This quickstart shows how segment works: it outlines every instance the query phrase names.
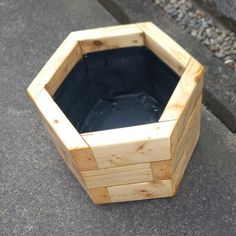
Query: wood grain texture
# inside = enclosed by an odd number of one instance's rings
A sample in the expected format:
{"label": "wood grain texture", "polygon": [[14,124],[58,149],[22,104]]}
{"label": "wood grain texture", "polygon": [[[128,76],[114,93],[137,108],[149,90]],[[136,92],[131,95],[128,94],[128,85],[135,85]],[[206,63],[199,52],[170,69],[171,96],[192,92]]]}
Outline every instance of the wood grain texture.
{"label": "wood grain texture", "polygon": [[167,122],[162,122],[125,128],[116,129],[96,132],[84,134],[81,135],[91,148],[95,159],[99,168],[103,168],[135,164],[161,160],[166,160],[171,158],[170,153],[170,137],[175,121],[165,121]]}
{"label": "wood grain texture", "polygon": [[173,164],[173,166],[171,166],[172,172],[172,177],[174,189],[174,193],[175,192],[177,191],[183,177],[185,171],[189,162],[196,145],[199,138],[200,130],[201,113],[201,109],[198,104],[195,109],[188,128],[187,127],[186,133],[183,137],[184,141],[179,143],[179,152],[178,150],[173,158],[177,160]]}
{"label": "wood grain texture", "polygon": [[154,181],[155,180],[159,180],[170,179],[171,177],[170,164],[170,160],[163,160],[165,161],[160,161],[152,162],[151,164],[153,176]]}
{"label": "wood grain texture", "polygon": [[192,133],[198,133],[200,128],[198,123],[198,119],[200,116],[202,97],[201,95],[200,97],[195,105],[191,115],[190,116],[185,127],[182,135],[177,145],[175,152],[172,156],[170,160],[161,161],[153,162],[151,163],[152,167],[153,179],[155,180],[168,179],[172,178],[173,175],[183,153],[186,148],[191,148],[187,145],[193,144],[194,148],[196,144],[195,142],[191,143],[190,140],[195,138]]}
{"label": "wood grain texture", "polygon": [[171,38],[151,22],[147,22],[143,23],[136,24],[140,29],[144,31],[144,42],[145,46],[149,48],[151,50],[168,65],[179,75],[181,76],[185,69],[191,57],[188,53]]}
{"label": "wood grain texture", "polygon": [[[92,199],[94,203],[99,204],[174,196],[180,184],[199,137],[202,93],[202,79],[204,68],[171,38],[150,22],[110,27],[74,32],[70,34],[49,60],[31,84],[27,90],[54,142],[59,152],[72,172]],[[77,62],[85,53],[109,49],[144,45],[150,49],[177,73],[181,77],[159,121],[151,124],[80,134],[70,122],[54,101],[52,96]]]}
{"label": "wood grain texture", "polygon": [[95,170],[91,171],[81,171],[81,175],[82,175],[88,188],[94,188],[111,186],[118,185],[143,182],[150,181],[153,179],[152,174],[151,167],[150,163],[143,163],[145,164],[140,164],[132,165],[117,167],[102,169]]}
{"label": "wood grain texture", "polygon": [[114,26],[87,30],[72,32],[69,36],[67,40],[70,41],[79,41],[84,55],[91,52],[119,48],[129,47],[136,46],[143,46],[144,42],[143,31],[134,24],[129,24],[131,25]]}
{"label": "wood grain texture", "polygon": [[108,188],[103,187],[102,188],[98,188],[90,189],[88,191],[90,197],[95,204],[102,204],[109,203],[111,202],[108,190],[106,189]]}
{"label": "wood grain texture", "polygon": [[[43,89],[35,101],[35,103],[44,121],[49,129],[54,135],[56,139],[60,140],[64,147],[65,151],[69,152],[72,159],[71,161],[76,165],[76,168],[80,170],[83,169],[89,170],[90,169],[95,169],[97,166],[94,158],[90,148],[67,118],[54,101],[47,91]],[[82,165],[85,161],[80,161],[81,159],[90,160],[86,162],[86,168]]]}
{"label": "wood grain texture", "polygon": [[69,42],[68,43],[66,39],[59,47],[42,69],[30,85],[27,90],[28,93],[31,99],[34,101],[40,93],[46,86],[46,88],[50,95],[53,95],[68,74],[74,66],[79,60],[83,56],[78,42],[74,41],[75,42]]}
{"label": "wood grain texture", "polygon": [[[195,149],[194,148],[196,144],[195,141],[196,135],[199,134],[200,125],[199,121],[200,119],[200,115],[201,107],[202,95],[198,100],[191,115],[184,130],[182,135],[177,145],[177,147],[170,161],[170,171],[172,176],[173,176],[177,166],[186,149],[188,150],[191,148]],[[191,140],[194,140],[192,143]],[[190,146],[193,145],[192,147]]]}
{"label": "wood grain texture", "polygon": [[168,197],[173,195],[172,184],[171,180],[159,180],[161,181],[152,182],[148,182],[133,184],[117,186],[112,187],[108,187],[108,191],[110,195],[111,201],[112,202],[119,202],[128,201],[139,200],[155,198]]}
{"label": "wood grain texture", "polygon": [[191,58],[188,65],[172,95],[160,119],[162,121],[171,119],[175,119],[176,121],[173,131],[171,135],[171,156],[172,156],[183,133],[183,131],[192,113],[197,101],[202,94],[202,90],[203,82],[202,78],[204,70],[204,67],[193,58]]}

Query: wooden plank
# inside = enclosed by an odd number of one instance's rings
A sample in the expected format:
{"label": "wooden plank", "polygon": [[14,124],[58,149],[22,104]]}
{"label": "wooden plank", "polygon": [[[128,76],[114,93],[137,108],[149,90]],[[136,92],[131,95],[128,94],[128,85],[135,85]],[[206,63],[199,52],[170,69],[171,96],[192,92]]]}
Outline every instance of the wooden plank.
{"label": "wooden plank", "polygon": [[175,121],[171,121],[161,122],[144,125],[130,127],[117,129],[108,130],[82,134],[82,136],[91,148],[95,159],[99,168],[103,168],[135,164],[161,160],[167,160],[171,158],[170,153],[170,137]]}
{"label": "wooden plank", "polygon": [[72,158],[72,161],[76,166],[79,170],[87,170],[96,169],[97,165],[95,160],[90,149],[90,148],[77,131],[67,118],[54,101],[47,91],[43,89],[35,101],[37,107],[46,124],[49,128],[53,134],[55,139],[59,139],[65,148],[70,154]]}
{"label": "wooden plank", "polygon": [[89,189],[88,193],[92,200],[95,204],[102,204],[109,203],[111,202],[109,194],[107,188],[103,187],[101,188],[99,188]]}
{"label": "wooden plank", "polygon": [[139,200],[155,198],[169,197],[173,195],[172,187],[172,183],[171,180],[159,180],[161,181],[151,182],[147,182],[134,184],[122,185],[118,186],[108,187],[108,191],[110,195],[111,201],[112,202],[119,202],[128,201]]}
{"label": "wooden plank", "polygon": [[184,139],[184,141],[179,144],[179,151],[174,154],[176,155],[172,158],[176,160],[171,167],[172,171],[172,177],[174,188],[174,192],[176,192],[179,186],[191,157],[198,140],[200,132],[200,128],[201,114],[200,116],[201,110],[199,106],[198,108],[199,104],[195,109],[195,110],[192,117],[191,122],[190,128],[188,130]]}
{"label": "wooden plank", "polygon": [[180,159],[183,154],[184,150],[186,147],[186,143],[188,143],[191,138],[192,134],[192,132],[199,132],[197,131],[198,125],[196,128],[196,115],[200,116],[199,112],[201,108],[201,106],[202,96],[201,96],[195,105],[194,109],[191,114],[186,126],[180,139],[177,145],[177,147],[174,154],[172,155],[171,160],[160,161],[154,162],[151,163],[152,167],[153,179],[156,180],[166,179],[170,179],[173,174]]}
{"label": "wooden plank", "polygon": [[151,166],[150,163],[143,163],[145,164],[140,164],[132,165],[117,167],[87,171],[81,171],[81,174],[88,188],[95,188],[111,186],[118,185],[143,182],[150,181],[153,179],[152,176]]}
{"label": "wooden plank", "polygon": [[59,47],[42,69],[30,85],[27,90],[28,93],[32,100],[34,101],[42,90],[43,90],[45,86],[50,95],[53,95],[68,74],[74,66],[79,60],[83,56],[78,42],[74,41],[69,41],[65,40]]}
{"label": "wooden plank", "polygon": [[121,48],[135,46],[143,46],[144,44],[143,31],[134,24],[129,25],[115,26],[93,29],[74,32],[69,35],[68,40],[75,40],[79,41],[84,55],[90,52],[105,50],[110,49]]}
{"label": "wooden plank", "polygon": [[183,131],[193,111],[195,105],[202,93],[203,82],[202,78],[204,70],[204,67],[193,58],[192,57],[188,65],[168,103],[159,121],[163,121],[171,119],[176,119],[176,123],[173,130],[171,137],[171,156],[173,155],[176,149],[178,143],[183,133]]}
{"label": "wooden plank", "polygon": [[191,57],[189,53],[187,52],[180,46],[171,38],[161,30],[152,23],[150,22],[146,22],[144,23],[140,23],[136,25],[140,28],[140,29],[144,31],[144,44],[151,50],[160,58],[171,68],[179,75],[181,76],[183,73]]}
{"label": "wooden plank", "polygon": [[191,139],[195,140],[195,135],[199,133],[200,126],[199,125],[201,106],[202,97],[200,97],[195,105],[194,109],[183,132],[183,134],[178,144],[175,152],[172,157],[170,161],[170,171],[173,176],[175,171],[175,170],[182,156],[186,149],[192,148],[188,146],[191,145],[192,145],[191,140]]}
{"label": "wooden plank", "polygon": [[[44,126],[46,127],[51,137],[53,142],[57,149],[59,153],[65,162],[68,167],[71,171],[75,177],[85,190],[88,194],[88,188],[87,188],[83,179],[81,175],[79,170],[77,169],[73,163],[72,157],[70,153],[62,142],[57,136],[55,132],[49,125],[47,121],[43,115],[41,114]],[[37,109],[39,113],[40,113],[39,109]]]}

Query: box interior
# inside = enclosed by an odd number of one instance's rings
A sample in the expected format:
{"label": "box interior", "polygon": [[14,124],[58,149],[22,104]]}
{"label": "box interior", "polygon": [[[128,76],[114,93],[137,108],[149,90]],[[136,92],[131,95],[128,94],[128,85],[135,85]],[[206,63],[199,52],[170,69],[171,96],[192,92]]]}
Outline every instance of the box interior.
{"label": "box interior", "polygon": [[82,133],[132,126],[157,122],[161,115],[179,80],[179,76],[159,58],[146,47],[129,47],[89,53],[85,55],[74,67],[53,96],[54,100],[77,130]]}

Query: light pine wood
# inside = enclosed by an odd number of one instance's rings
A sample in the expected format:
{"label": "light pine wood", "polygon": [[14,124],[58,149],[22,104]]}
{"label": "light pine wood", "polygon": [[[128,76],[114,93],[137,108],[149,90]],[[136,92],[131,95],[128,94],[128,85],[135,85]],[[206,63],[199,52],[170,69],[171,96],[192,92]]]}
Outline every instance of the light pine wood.
{"label": "light pine wood", "polygon": [[[202,65],[193,58],[171,38],[150,22],[72,32],[66,39],[49,60],[31,84],[27,90],[42,119],[63,159],[95,204],[100,204],[174,196],[180,184],[187,166],[199,137],[202,93],[202,78],[204,69]],[[54,101],[52,97],[63,81],[74,66],[85,53],[109,49],[144,45],[150,49],[177,73],[181,77],[159,121],[151,124],[80,134],[70,122]]]}
{"label": "light pine wood", "polygon": [[128,47],[137,46],[143,46],[144,42],[143,31],[134,24],[129,24],[131,25],[114,26],[82,31],[72,32],[69,36],[67,40],[72,41],[76,40],[80,43],[83,53],[86,54],[91,52],[104,50],[111,49]]}
{"label": "light pine wood", "polygon": [[134,183],[150,181],[153,179],[152,174],[151,167],[150,163],[145,163],[143,164],[130,165],[119,167],[115,167],[111,168],[101,169],[89,171],[81,171],[81,174],[88,188],[94,188],[111,186],[132,183]]}
{"label": "light pine wood", "polygon": [[[200,115],[202,96],[200,96],[200,97],[195,105],[191,115],[190,116],[184,129],[182,136],[181,136],[176,148],[175,152],[172,156],[170,160],[161,161],[153,162],[151,163],[152,167],[153,179],[155,180],[168,179],[172,178],[176,168],[182,156],[185,149],[194,148],[196,143],[192,142],[191,143],[191,139],[195,139],[194,133],[195,135],[197,133],[197,129],[201,129],[198,126],[198,120],[197,120]],[[193,145],[190,148],[189,145]]]}
{"label": "light pine wood", "polygon": [[148,182],[133,184],[108,187],[108,191],[110,195],[111,201],[112,202],[120,202],[138,200],[148,199],[155,198],[169,197],[173,195],[172,183],[171,180],[159,180],[161,181],[152,182]]}
{"label": "light pine wood", "polygon": [[171,156],[172,156],[176,148],[180,138],[193,110],[195,105],[197,101],[201,95],[203,82],[202,78],[204,70],[203,66],[199,63],[192,57],[188,65],[172,95],[159,121],[163,121],[171,119],[175,119],[176,121],[173,131],[171,135]]}
{"label": "light pine wood", "polygon": [[109,203],[111,202],[109,194],[107,188],[103,187],[102,188],[98,188],[90,189],[88,191],[89,195],[94,203],[97,204],[102,204]]}
{"label": "light pine wood", "polygon": [[147,22],[143,23],[136,24],[140,29],[144,31],[144,42],[145,46],[149,48],[151,50],[168,65],[179,75],[181,76],[183,73],[191,57],[188,53],[171,38],[151,22]]}
{"label": "light pine wood", "polygon": [[43,89],[35,101],[37,107],[47,126],[55,135],[61,142],[67,151],[69,151],[74,163],[76,164],[77,168],[81,170],[85,170],[96,169],[97,165],[95,160],[90,149],[90,148],[67,118],[53,100],[47,91]]}
{"label": "light pine wood", "polygon": [[171,178],[170,165],[170,160],[166,160],[164,161],[160,161],[152,162],[151,165],[152,168],[153,180],[158,180],[169,179]]}
{"label": "light pine wood", "polygon": [[177,160],[173,166],[171,167],[172,169],[172,177],[174,188],[174,192],[176,192],[177,191],[183,177],[185,171],[189,162],[193,152],[198,140],[200,132],[200,127],[201,115],[200,117],[201,110],[198,106],[197,108],[194,112],[192,117],[191,124],[191,128],[189,128],[184,141],[180,144],[182,146],[178,148],[182,151],[176,153],[176,157],[172,157]]}
{"label": "light pine wood", "polygon": [[91,148],[97,163],[98,168],[103,168],[134,164],[155,161],[162,160],[166,160],[171,158],[170,153],[170,137],[175,121],[169,121],[156,123],[131,127],[102,131],[92,133],[82,134],[82,136]]}
{"label": "light pine wood", "polygon": [[59,47],[56,51],[48,61],[30,85],[27,90],[28,93],[32,100],[34,101],[43,89],[46,87],[50,95],[53,95],[68,74],[77,62],[81,59],[82,53],[78,42],[74,41],[68,42],[65,40]]}
{"label": "light pine wood", "polygon": [[200,129],[200,125],[199,121],[200,117],[201,105],[202,97],[200,97],[195,105],[194,109],[191,115],[180,139],[177,145],[177,147],[174,154],[173,155],[170,162],[170,170],[172,177],[173,175],[182,155],[185,150],[189,150],[191,148],[195,149],[194,148],[196,143],[195,142],[191,142],[191,140],[196,140],[198,129]]}

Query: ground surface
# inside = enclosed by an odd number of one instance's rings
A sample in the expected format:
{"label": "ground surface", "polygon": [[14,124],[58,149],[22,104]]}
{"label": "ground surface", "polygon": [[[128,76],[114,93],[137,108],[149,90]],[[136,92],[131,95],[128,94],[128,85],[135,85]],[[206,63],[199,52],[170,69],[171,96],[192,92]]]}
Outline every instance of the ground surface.
{"label": "ground surface", "polygon": [[0,48],[1,61],[0,94],[0,135],[1,139],[0,148],[1,157],[0,162],[0,223],[1,235],[236,235],[236,136],[229,131],[221,122],[203,107],[201,137],[185,176],[179,192],[175,198],[134,202],[101,206],[94,205],[76,181],[56,151],[49,137],[26,95],[26,88],[55,49],[70,31],[99,26],[110,25],[118,23],[94,0],[62,0],[40,1],[18,0],[10,1],[1,1],[0,8],[1,19],[0,24],[1,33]]}
{"label": "ground surface", "polygon": [[217,17],[222,20],[223,20],[226,25],[236,32],[236,24],[235,26],[236,20],[236,1],[234,0],[194,0],[199,3]]}

